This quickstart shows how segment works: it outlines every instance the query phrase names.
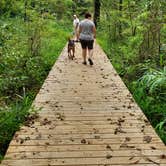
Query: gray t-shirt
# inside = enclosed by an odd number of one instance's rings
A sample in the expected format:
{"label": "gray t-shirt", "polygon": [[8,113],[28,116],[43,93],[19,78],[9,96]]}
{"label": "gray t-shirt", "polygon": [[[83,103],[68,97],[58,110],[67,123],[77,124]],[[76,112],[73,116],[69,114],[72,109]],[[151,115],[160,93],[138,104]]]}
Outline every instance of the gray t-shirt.
{"label": "gray t-shirt", "polygon": [[81,21],[79,26],[81,29],[80,37],[78,37],[82,40],[94,40],[93,27],[94,29],[95,25],[91,20],[86,19],[82,21]]}

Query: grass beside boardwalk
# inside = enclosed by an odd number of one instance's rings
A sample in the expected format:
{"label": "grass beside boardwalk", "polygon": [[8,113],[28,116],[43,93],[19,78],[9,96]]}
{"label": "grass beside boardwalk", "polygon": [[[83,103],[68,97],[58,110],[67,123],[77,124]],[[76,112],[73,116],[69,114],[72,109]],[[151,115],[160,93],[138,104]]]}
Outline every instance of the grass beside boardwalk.
{"label": "grass beside boardwalk", "polygon": [[[0,73],[0,125],[0,160],[2,160],[4,155],[11,140],[14,134],[26,120],[29,115],[29,111],[32,103],[35,97],[39,90],[52,67],[56,60],[60,54],[67,41],[67,37],[71,34],[71,29],[67,29],[66,26],[61,23],[57,24],[55,20],[51,19],[44,20],[46,24],[41,28],[39,36],[33,33],[34,28],[30,29],[31,33],[29,34],[26,31],[25,27],[24,22],[18,18],[14,18],[10,20],[3,20],[3,24],[1,21],[1,26],[5,25],[4,32],[3,37],[9,39],[4,41],[3,47],[0,46],[0,52],[3,51],[3,56],[1,56]],[[28,34],[36,41],[35,45],[38,41],[38,49],[36,46],[37,51],[34,49],[38,54],[32,54],[28,51],[29,44],[33,44],[26,40],[29,38]]]}
{"label": "grass beside boardwalk", "polygon": [[10,108],[6,108],[0,109],[0,148],[1,146],[0,153],[0,160],[4,158],[3,157],[10,142],[12,138],[14,133],[18,130],[21,124],[25,121],[29,114],[29,111],[32,101],[33,98],[25,97],[23,99],[18,102],[14,103],[10,105]]}

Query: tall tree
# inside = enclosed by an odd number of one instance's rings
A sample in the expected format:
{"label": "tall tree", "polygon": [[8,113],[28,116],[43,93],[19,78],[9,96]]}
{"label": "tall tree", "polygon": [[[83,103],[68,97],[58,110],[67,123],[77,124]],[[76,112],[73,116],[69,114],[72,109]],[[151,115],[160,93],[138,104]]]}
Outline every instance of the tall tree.
{"label": "tall tree", "polygon": [[[120,17],[122,17],[123,4],[123,0],[119,0],[119,7]],[[122,24],[120,20],[119,27],[119,34],[121,37],[122,33]]]}
{"label": "tall tree", "polygon": [[97,28],[97,25],[100,19],[100,0],[94,0],[94,22]]}
{"label": "tall tree", "polygon": [[27,21],[27,0],[25,0],[24,3],[24,21]]}
{"label": "tall tree", "polygon": [[147,59],[157,59],[158,56],[160,52],[160,33],[162,26],[162,25],[161,21],[163,20],[162,17],[163,19],[160,9],[161,11],[161,1],[155,0],[154,1],[150,1],[152,2],[147,6],[148,14],[148,16],[144,24],[144,25],[146,28],[144,32],[143,38],[143,42],[141,43],[139,52],[141,61]]}

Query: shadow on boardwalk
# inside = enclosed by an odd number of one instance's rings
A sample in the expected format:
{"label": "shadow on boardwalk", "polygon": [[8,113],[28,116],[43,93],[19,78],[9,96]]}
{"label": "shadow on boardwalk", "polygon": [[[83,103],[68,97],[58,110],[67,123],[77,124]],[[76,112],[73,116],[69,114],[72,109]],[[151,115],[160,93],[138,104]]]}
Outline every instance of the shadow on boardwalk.
{"label": "shadow on boardwalk", "polygon": [[95,44],[94,63],[93,67],[82,65],[81,51],[79,43],[76,45],[76,59],[72,61],[67,58],[67,52],[66,47],[50,72],[48,77],[43,85],[34,102],[35,107],[44,109],[39,113],[39,118],[34,121],[31,125],[22,127],[15,135],[11,142],[5,158],[1,164],[5,166],[29,166],[33,165],[40,166],[48,165],[83,166],[87,165],[96,166],[122,166],[127,165],[150,166],[157,165],[166,166],[166,148],[157,135],[140,109],[134,101],[131,95],[120,78],[115,71],[104,53],[97,44]]}

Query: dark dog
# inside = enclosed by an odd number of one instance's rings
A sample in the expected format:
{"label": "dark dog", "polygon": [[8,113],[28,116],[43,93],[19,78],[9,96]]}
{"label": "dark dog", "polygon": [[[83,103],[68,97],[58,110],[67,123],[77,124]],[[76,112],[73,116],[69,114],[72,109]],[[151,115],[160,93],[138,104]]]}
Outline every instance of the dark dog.
{"label": "dark dog", "polygon": [[70,39],[68,41],[68,55],[69,59],[72,59],[72,61],[75,55],[75,41]]}

